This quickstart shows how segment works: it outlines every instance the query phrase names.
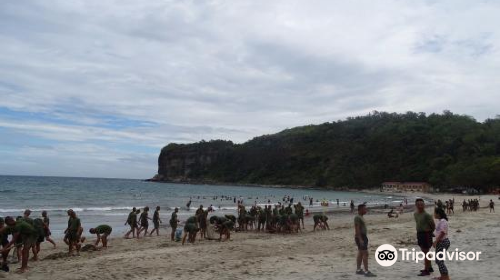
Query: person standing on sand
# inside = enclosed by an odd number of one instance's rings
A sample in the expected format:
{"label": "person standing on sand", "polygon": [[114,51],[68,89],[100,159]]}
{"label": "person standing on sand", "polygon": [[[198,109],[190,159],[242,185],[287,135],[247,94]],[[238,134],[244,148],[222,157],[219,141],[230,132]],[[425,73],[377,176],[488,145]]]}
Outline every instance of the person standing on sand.
{"label": "person standing on sand", "polygon": [[304,222],[304,208],[301,203],[302,202],[298,202],[296,206],[295,204],[295,213],[298,217],[299,221],[299,228],[300,226],[300,221],[302,224],[302,229],[305,229]]}
{"label": "person standing on sand", "polygon": [[130,230],[126,233],[124,237],[125,239],[129,239],[131,232],[134,239],[136,236],[137,224],[137,220],[136,207],[133,207],[132,211],[129,214],[125,224],[126,226],[127,224],[130,226]]}
{"label": "person standing on sand", "polygon": [[[433,247],[436,248],[436,254],[443,251],[448,249],[450,245],[450,242],[448,238],[448,219],[446,214],[442,208],[436,208],[434,214],[434,218],[438,220],[435,233],[436,238],[434,244],[433,242]],[[436,257],[436,263],[438,266],[441,276],[436,279],[443,280],[449,280],[448,270],[445,264],[444,265],[444,260],[439,260]]]}
{"label": "person standing on sand", "polygon": [[32,247],[34,247],[38,236],[36,231],[33,226],[22,219],[18,221],[9,216],[5,218],[5,223],[8,227],[8,230],[12,233],[13,237],[11,241],[7,245],[3,247],[2,253],[8,252],[19,240],[22,240],[23,247],[22,250],[21,267],[17,270],[21,273],[27,272],[28,268],[29,252]]}
{"label": "person standing on sand", "polygon": [[[376,275],[369,271],[368,266],[368,247],[367,228],[363,217],[367,212],[367,208],[365,203],[358,205],[358,215],[356,215],[354,219],[355,233],[355,242],[358,249],[356,274],[360,275],[364,275],[366,277],[376,277]],[[362,263],[364,267],[364,272],[361,268]]]}
{"label": "person standing on sand", "polygon": [[490,213],[493,212],[495,212],[494,207],[494,202],[490,199],[489,205]]}
{"label": "person standing on sand", "polygon": [[73,253],[73,250],[76,249],[77,253],[77,255],[79,255],[80,247],[80,240],[82,228],[80,219],[77,217],[75,212],[71,209],[67,212],[69,217],[68,222],[68,226],[64,233],[65,233],[66,237],[68,241],[69,251],[69,252],[70,257]]}
{"label": "person standing on sand", "polygon": [[151,237],[154,231],[155,233],[155,230],[158,237],[159,235],[159,227],[162,222],[159,216],[160,206],[157,206],[153,215],[153,221],[154,227],[150,233],[150,235]]}
{"label": "person standing on sand", "polygon": [[42,211],[42,215],[44,226],[44,230],[45,240],[53,244],[54,248],[56,248],[56,243],[50,238],[51,234],[50,227],[50,220],[48,216],[47,211]]}
{"label": "person standing on sand", "polygon": [[[416,222],[417,238],[418,244],[424,254],[427,254],[432,246],[433,242],[433,232],[435,229],[435,225],[433,217],[425,211],[425,203],[423,199],[419,198],[415,200],[416,210],[414,214],[415,222]],[[424,264],[424,270],[421,270],[419,276],[425,276],[430,275],[430,273],[434,271],[431,265],[431,261],[426,257]],[[436,207],[444,211],[443,207]]]}
{"label": "person standing on sand", "polygon": [[179,210],[178,208],[175,208],[174,212],[172,213],[171,218],[169,222],[172,229],[171,234],[171,241],[174,241],[175,234],[179,221],[177,215],[177,214]]}

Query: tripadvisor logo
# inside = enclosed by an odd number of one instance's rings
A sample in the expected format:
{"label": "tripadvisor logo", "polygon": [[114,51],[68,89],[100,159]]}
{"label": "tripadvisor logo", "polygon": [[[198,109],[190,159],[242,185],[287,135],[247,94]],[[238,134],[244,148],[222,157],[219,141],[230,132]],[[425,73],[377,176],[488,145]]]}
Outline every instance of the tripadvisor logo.
{"label": "tripadvisor logo", "polygon": [[398,260],[398,254],[401,261],[413,261],[417,263],[424,260],[426,258],[432,261],[436,260],[463,261],[476,261],[481,259],[479,257],[482,252],[467,252],[459,251],[459,249],[455,249],[454,251],[450,251],[444,250],[439,252],[431,251],[426,254],[420,251],[416,251],[414,248],[410,250],[405,248],[401,248],[397,249],[393,246],[389,244],[383,244],[376,249],[375,255],[375,259],[379,265],[386,267],[394,265]]}

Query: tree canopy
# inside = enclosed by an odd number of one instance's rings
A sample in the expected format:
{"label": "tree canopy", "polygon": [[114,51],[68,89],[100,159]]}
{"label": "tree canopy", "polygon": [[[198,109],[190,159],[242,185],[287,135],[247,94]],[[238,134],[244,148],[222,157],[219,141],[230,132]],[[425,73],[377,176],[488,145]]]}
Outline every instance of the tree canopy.
{"label": "tree canopy", "polygon": [[[379,112],[376,111],[366,116],[354,117],[339,121],[287,129],[276,134],[260,136],[242,144],[218,140],[184,145],[170,144],[163,149],[159,160],[169,160],[173,151],[182,148],[194,148],[201,153],[206,149],[218,150],[217,160],[191,173],[189,179],[239,183],[297,185],[311,185],[319,187],[379,187],[383,181],[414,181],[427,182],[442,189],[460,186],[486,189],[500,186],[500,118],[488,119],[481,123],[469,116],[459,115],[446,111],[442,114],[429,114],[409,112],[404,114]],[[175,157],[182,157],[182,153],[175,153]],[[198,169],[195,164],[189,168]],[[164,174],[169,178],[174,174]]]}

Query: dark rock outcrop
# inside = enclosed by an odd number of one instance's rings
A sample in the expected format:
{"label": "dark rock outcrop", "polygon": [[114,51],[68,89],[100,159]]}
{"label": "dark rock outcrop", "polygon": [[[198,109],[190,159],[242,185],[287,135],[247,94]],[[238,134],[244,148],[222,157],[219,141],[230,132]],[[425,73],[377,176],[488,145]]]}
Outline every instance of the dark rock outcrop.
{"label": "dark rock outcrop", "polygon": [[234,146],[232,142],[228,141],[217,140],[207,142],[203,141],[195,144],[170,144],[162,149],[158,161],[158,173],[153,180],[158,181],[165,181],[186,182],[200,180],[205,180],[209,170],[219,163],[220,159],[224,157],[233,150]]}

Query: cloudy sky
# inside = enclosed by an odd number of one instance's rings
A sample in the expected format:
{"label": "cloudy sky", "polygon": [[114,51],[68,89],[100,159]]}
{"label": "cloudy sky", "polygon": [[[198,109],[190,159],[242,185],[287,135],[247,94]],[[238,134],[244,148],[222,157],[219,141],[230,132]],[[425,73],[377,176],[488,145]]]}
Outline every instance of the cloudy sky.
{"label": "cloudy sky", "polygon": [[80,0],[27,1],[3,0],[0,4],[0,174],[45,175],[146,178],[155,174],[159,150],[170,142],[194,142],[203,139],[224,139],[243,142],[256,136],[300,125],[320,123],[368,113],[373,110],[397,112],[414,111],[431,113],[447,110],[472,116],[481,121],[499,114],[500,94],[500,1],[459,0],[437,1],[392,0],[338,1],[254,1]]}

